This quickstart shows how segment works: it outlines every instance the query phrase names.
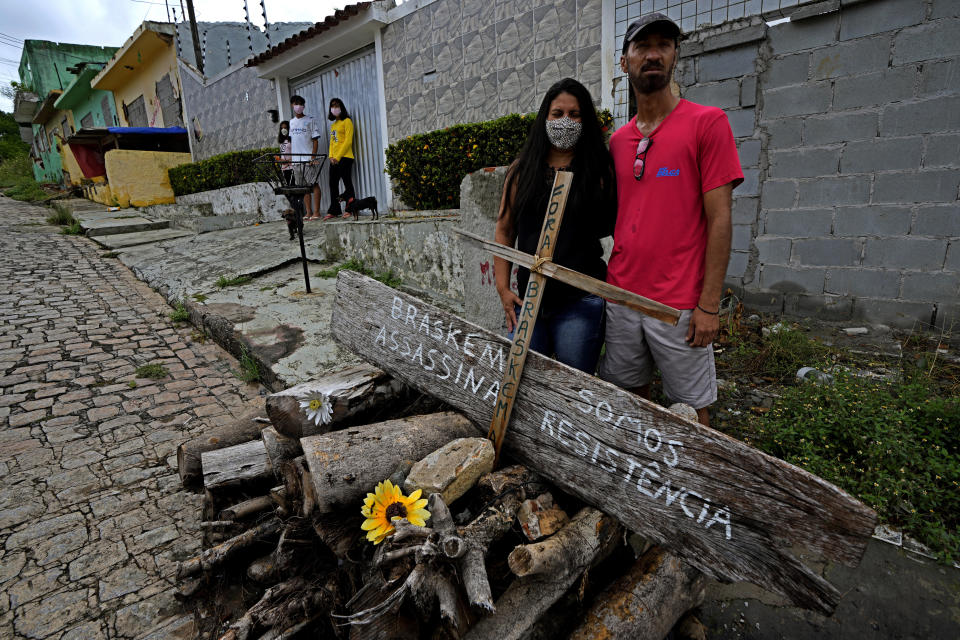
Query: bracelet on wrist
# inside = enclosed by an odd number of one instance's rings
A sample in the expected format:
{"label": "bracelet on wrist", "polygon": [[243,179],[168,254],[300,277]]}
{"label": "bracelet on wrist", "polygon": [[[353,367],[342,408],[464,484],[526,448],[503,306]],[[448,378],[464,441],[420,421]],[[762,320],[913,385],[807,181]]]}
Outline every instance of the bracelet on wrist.
{"label": "bracelet on wrist", "polygon": [[709,315],[718,315],[719,313],[719,309],[716,311],[709,311],[705,309],[698,303],[695,307],[700,310],[700,311]]}

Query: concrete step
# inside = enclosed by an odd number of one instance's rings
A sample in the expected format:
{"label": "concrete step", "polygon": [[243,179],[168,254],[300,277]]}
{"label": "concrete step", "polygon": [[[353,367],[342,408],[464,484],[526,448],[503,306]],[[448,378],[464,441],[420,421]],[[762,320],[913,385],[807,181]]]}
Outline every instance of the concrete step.
{"label": "concrete step", "polygon": [[102,246],[109,249],[121,249],[146,244],[159,242],[172,239],[195,235],[193,232],[174,228],[152,230],[101,236],[94,236],[93,239]]}
{"label": "concrete step", "polygon": [[113,212],[113,217],[95,218],[80,219],[81,226],[89,237],[124,234],[161,229],[166,229],[170,226],[168,220],[151,220],[138,215],[123,215],[119,212]]}

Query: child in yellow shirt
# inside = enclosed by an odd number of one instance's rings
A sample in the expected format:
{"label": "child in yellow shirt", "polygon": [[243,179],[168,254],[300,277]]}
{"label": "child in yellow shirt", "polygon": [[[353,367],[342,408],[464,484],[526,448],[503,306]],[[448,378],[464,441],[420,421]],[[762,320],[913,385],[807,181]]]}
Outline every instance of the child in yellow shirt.
{"label": "child in yellow shirt", "polygon": [[[341,215],[339,186],[342,179],[344,187],[342,194],[345,202],[350,203],[355,197],[351,174],[354,161],[353,145],[354,135],[354,125],[342,100],[338,98],[332,98],[329,104],[328,119],[332,121],[331,127],[329,149],[329,170],[330,206],[324,220],[328,220]],[[351,213],[343,213],[342,218],[351,218]]]}

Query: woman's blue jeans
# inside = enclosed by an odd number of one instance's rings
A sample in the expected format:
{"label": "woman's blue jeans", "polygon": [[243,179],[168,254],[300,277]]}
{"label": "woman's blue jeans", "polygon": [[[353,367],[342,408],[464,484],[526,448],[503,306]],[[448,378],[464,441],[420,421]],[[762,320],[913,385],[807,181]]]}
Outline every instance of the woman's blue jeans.
{"label": "woman's blue jeans", "polygon": [[[591,374],[595,373],[604,337],[604,300],[596,295],[591,294],[555,309],[540,311],[529,348],[577,369]],[[520,314],[520,307],[515,308],[518,318]],[[510,332],[507,337],[512,340],[514,332]]]}

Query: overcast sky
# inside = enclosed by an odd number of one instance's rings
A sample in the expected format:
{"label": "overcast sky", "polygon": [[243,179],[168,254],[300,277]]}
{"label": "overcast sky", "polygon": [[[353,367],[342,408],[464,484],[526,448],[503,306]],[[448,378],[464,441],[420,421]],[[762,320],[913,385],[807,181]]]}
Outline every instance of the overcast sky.
{"label": "overcast sky", "polygon": [[[181,20],[181,0],[104,0],[44,0],[40,3],[18,0],[0,0],[0,82],[6,84],[13,80],[17,80],[22,41],[26,39],[48,40],[58,42],[112,46],[121,46],[143,20],[167,21],[167,7],[176,11],[177,21]],[[268,20],[272,22],[314,22],[319,21],[351,2],[340,0],[265,0]],[[243,21],[245,17],[243,0],[193,0],[197,21]],[[251,23],[263,26],[263,19],[260,0],[248,0]],[[0,110],[9,112],[13,109],[10,101],[0,97]]]}

